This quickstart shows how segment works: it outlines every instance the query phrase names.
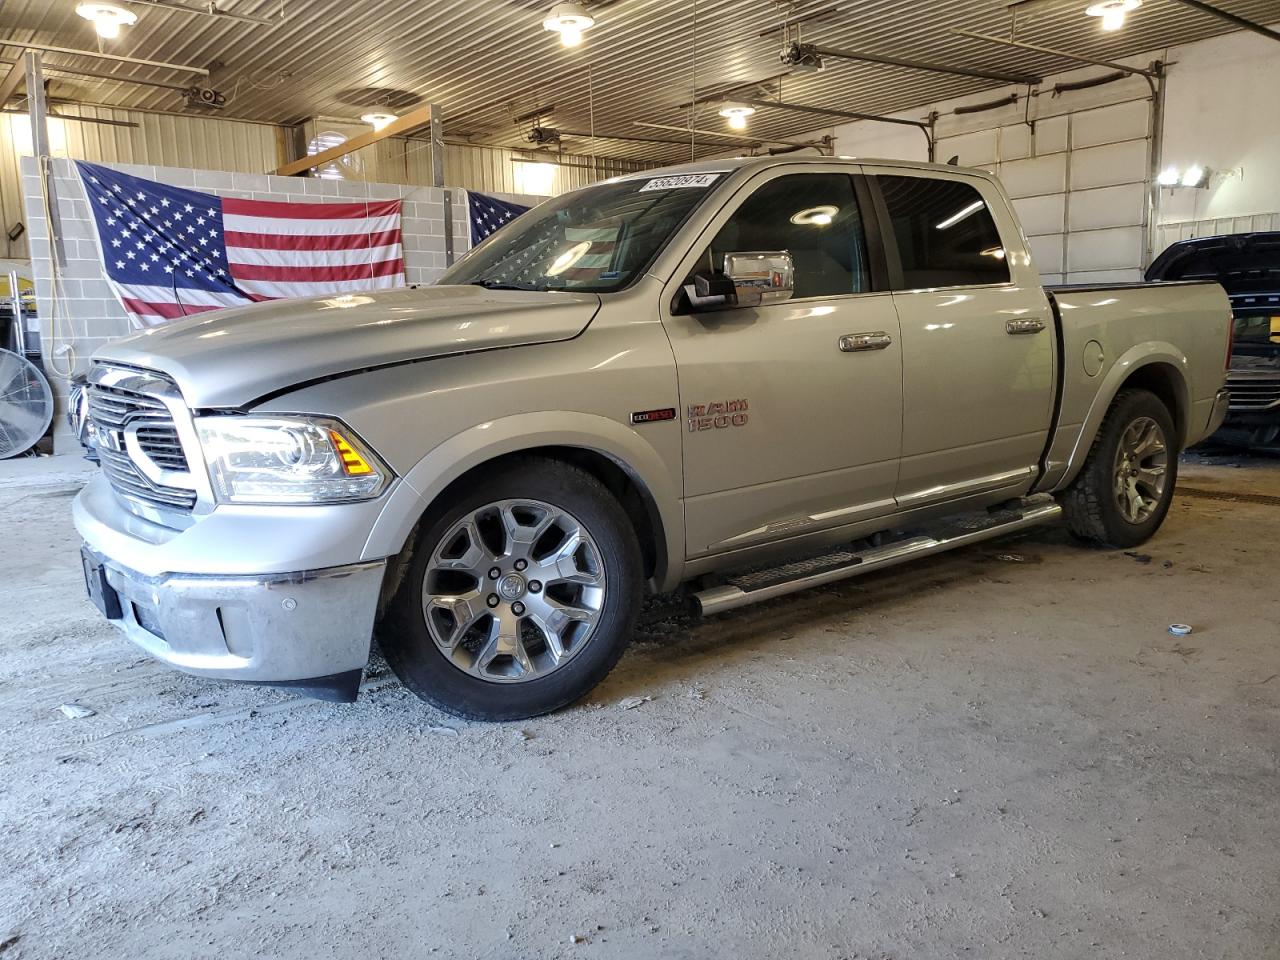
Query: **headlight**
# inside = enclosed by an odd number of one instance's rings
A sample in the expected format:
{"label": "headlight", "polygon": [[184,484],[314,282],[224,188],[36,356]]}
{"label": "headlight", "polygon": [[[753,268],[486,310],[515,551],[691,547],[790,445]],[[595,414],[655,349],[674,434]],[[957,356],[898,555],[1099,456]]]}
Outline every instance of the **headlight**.
{"label": "headlight", "polygon": [[215,494],[220,502],[272,504],[317,504],[364,500],[378,497],[391,478],[390,470],[342,423],[327,418],[218,416],[199,418],[195,421]]}

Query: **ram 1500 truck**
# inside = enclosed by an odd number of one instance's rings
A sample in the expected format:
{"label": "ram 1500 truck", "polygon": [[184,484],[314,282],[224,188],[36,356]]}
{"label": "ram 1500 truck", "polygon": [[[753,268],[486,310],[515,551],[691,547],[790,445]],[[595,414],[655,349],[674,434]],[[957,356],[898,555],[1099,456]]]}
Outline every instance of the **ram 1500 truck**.
{"label": "ram 1500 truck", "polygon": [[420,697],[463,717],[521,718],[565,706],[594,687],[623,654],[645,592],[684,590],[707,615],[1057,519],[1084,540],[1131,548],[1157,531],[1171,503],[1180,450],[1216,429],[1225,414],[1230,308],[1217,283],[1042,288],[1010,201],[988,173],[956,167],[830,158],[758,158],[706,162],[611,179],[549,200],[490,236],[427,288],[324,296],[206,314],[113,343],[95,354],[87,392],[102,470],[74,501],[88,591],[103,613],[150,655],[196,676],[296,686],[333,699],[354,699],[375,636],[396,674]]}

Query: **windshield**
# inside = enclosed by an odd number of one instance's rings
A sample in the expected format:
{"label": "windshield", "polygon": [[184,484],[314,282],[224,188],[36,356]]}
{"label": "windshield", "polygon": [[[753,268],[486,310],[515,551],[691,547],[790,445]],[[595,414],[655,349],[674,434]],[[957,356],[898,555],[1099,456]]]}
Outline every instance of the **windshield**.
{"label": "windshield", "polygon": [[605,292],[623,289],[635,280],[723,175],[707,173],[649,178],[642,177],[592,186],[548,200],[501,228],[452,267],[437,282],[443,285],[475,284],[495,288]]}

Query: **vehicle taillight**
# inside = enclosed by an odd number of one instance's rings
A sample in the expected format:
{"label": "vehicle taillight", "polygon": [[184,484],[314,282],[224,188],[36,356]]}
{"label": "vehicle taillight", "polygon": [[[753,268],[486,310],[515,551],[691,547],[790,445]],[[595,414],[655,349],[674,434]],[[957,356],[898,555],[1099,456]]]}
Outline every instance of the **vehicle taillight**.
{"label": "vehicle taillight", "polygon": [[1228,322],[1226,356],[1224,362],[1224,370],[1230,370],[1230,363],[1234,345],[1235,325],[1235,316],[1231,315]]}

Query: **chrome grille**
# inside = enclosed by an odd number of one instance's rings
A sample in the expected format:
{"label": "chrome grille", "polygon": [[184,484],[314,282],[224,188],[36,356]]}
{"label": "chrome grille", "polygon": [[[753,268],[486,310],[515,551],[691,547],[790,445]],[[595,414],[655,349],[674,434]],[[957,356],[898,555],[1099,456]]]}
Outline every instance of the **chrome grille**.
{"label": "chrome grille", "polygon": [[[161,509],[190,511],[196,504],[196,491],[185,486],[159,482],[153,477],[161,472],[189,478],[189,462],[183,448],[173,416],[164,400],[152,393],[130,388],[134,384],[154,386],[176,395],[176,388],[158,375],[139,371],[131,376],[113,378],[96,369],[88,387],[89,418],[95,432],[96,446],[105,474],[117,494],[132,501]],[[128,434],[132,435],[145,463],[141,462],[130,449]]]}
{"label": "chrome grille", "polygon": [[1230,394],[1230,409],[1236,411],[1260,411],[1280,404],[1280,376],[1270,376],[1266,377],[1229,375],[1226,383]]}

